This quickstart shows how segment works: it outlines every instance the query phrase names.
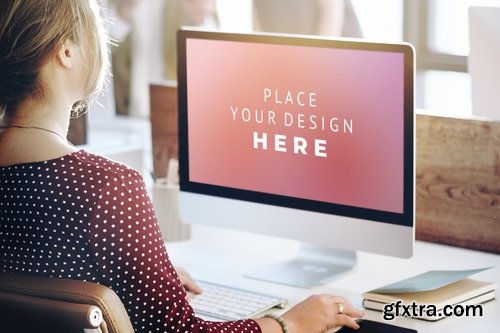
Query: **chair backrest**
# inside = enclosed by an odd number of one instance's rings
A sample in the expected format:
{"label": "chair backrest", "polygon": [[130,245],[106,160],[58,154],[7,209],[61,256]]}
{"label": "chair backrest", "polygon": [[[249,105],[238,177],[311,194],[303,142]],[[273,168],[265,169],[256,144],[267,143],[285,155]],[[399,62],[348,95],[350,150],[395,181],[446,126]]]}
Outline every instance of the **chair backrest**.
{"label": "chair backrest", "polygon": [[12,274],[0,273],[0,331],[12,333],[21,332],[43,332],[128,333],[134,332],[128,315],[120,299],[110,288],[94,283],[75,280]]}

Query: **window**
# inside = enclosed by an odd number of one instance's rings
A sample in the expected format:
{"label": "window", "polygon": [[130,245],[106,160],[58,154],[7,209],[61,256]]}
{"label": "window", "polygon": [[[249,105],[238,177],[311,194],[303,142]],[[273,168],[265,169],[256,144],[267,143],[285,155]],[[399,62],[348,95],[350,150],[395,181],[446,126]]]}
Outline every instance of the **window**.
{"label": "window", "polygon": [[468,10],[469,6],[500,6],[500,2],[496,0],[405,0],[405,39],[415,46],[417,57],[417,107],[423,108],[429,112],[457,116],[466,116],[472,114],[470,78],[467,72],[467,55],[469,51]]}
{"label": "window", "polygon": [[247,32],[252,31],[252,4],[251,0],[240,0],[236,1],[232,0],[216,0],[217,11],[219,16],[220,21],[220,25],[221,30],[230,31],[234,31]]}
{"label": "window", "polygon": [[375,1],[359,0],[352,0],[353,6],[360,23],[364,38],[378,40],[382,40],[395,42],[399,42],[403,40],[403,0],[379,0]]}

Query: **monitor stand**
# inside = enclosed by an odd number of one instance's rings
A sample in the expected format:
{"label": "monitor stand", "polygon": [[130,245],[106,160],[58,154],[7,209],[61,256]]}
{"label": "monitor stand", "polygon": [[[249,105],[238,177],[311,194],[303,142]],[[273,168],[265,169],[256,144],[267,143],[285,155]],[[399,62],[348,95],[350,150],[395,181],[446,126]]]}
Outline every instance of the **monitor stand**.
{"label": "monitor stand", "polygon": [[356,264],[357,260],[356,252],[343,250],[334,249],[329,247],[324,247],[307,244],[301,244],[297,258],[290,261],[279,263],[246,273],[245,277],[294,286],[306,288],[324,284],[334,278],[353,269]]}

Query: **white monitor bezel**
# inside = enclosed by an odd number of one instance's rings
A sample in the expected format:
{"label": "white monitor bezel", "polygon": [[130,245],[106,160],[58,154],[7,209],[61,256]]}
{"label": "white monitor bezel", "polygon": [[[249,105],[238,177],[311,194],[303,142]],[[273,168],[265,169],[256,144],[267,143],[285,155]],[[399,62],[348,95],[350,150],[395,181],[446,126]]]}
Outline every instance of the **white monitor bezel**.
{"label": "white monitor bezel", "polygon": [[[404,43],[399,44],[389,43],[368,42],[360,40],[328,38],[309,36],[295,36],[283,34],[248,34],[186,29],[180,29],[178,35],[178,78],[179,100],[179,120],[180,210],[182,218],[186,223],[203,224],[287,238],[309,243],[349,250],[370,252],[405,258],[412,256],[415,237],[415,152],[414,128],[415,124],[414,89],[414,54],[411,45]],[[402,52],[404,56],[405,93],[404,100],[404,165],[404,214],[391,213],[332,204],[333,209],[328,212],[306,210],[307,204],[298,209],[294,207],[286,207],[288,199],[278,197],[271,205],[259,199],[260,194],[249,191],[230,189],[204,184],[193,184],[189,179],[186,64],[184,60],[186,51],[186,40],[192,38],[269,43],[283,43],[287,45],[351,48],[396,52]],[[295,198],[291,205],[295,205]]]}

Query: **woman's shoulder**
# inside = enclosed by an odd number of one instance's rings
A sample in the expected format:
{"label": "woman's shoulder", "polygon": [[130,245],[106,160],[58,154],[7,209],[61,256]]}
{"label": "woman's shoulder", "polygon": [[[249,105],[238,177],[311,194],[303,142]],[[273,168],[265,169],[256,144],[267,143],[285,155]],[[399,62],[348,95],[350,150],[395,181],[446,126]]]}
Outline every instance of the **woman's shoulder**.
{"label": "woman's shoulder", "polygon": [[91,172],[95,175],[108,175],[112,174],[120,177],[140,177],[140,173],[133,168],[123,163],[113,160],[101,155],[90,152],[84,149],[81,149],[67,156],[62,160],[67,160],[71,164],[76,163],[82,171]]}

